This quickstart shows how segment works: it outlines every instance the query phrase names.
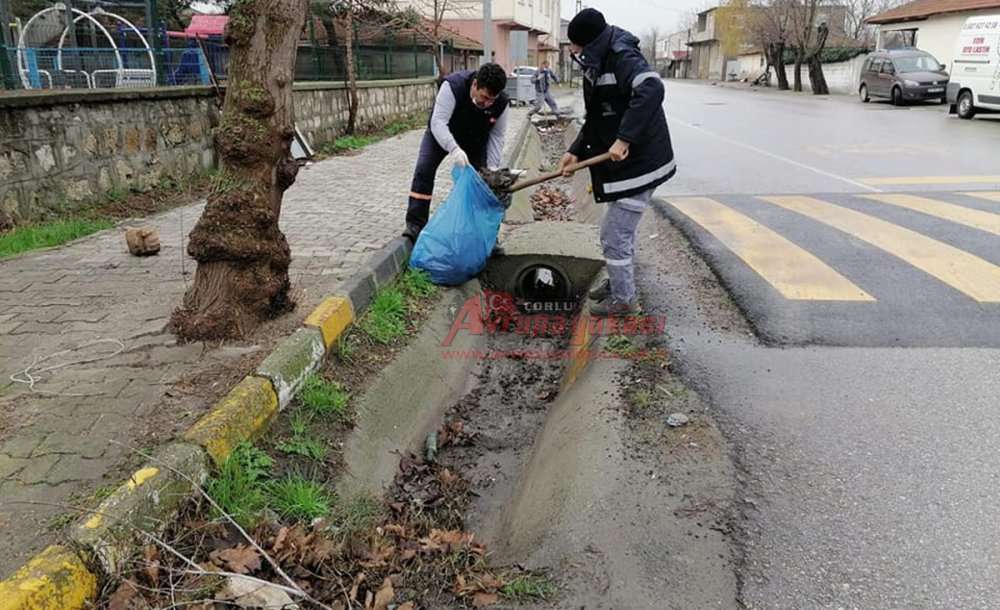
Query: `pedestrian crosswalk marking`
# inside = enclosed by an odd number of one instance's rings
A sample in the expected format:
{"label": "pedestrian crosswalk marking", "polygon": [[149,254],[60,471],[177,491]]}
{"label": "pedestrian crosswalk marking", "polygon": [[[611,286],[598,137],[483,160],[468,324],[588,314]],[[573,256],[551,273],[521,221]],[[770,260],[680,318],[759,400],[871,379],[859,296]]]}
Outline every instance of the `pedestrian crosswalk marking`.
{"label": "pedestrian crosswalk marking", "polygon": [[964,251],[911,230],[900,227],[881,219],[811,197],[801,196],[784,196],[780,197],[760,197],[760,199],[828,225],[864,241],[899,258],[979,302],[1000,303],[1000,267]]}
{"label": "pedestrian crosswalk marking", "polygon": [[924,197],[904,194],[874,194],[861,196],[864,198],[919,212],[996,235],[1000,235],[1000,215]]}
{"label": "pedestrian crosswalk marking", "polygon": [[1000,175],[965,175],[963,176],[927,176],[893,177],[863,178],[857,181],[869,186],[929,185],[949,185],[972,184],[1000,184]]}
{"label": "pedestrian crosswalk marking", "polygon": [[666,200],[673,206],[713,235],[786,298],[793,300],[841,301],[873,301],[877,300],[810,253],[758,222],[710,198],[696,197],[683,197]]}
{"label": "pedestrian crosswalk marking", "polygon": [[972,192],[962,193],[965,195],[978,198],[996,202],[1000,202],[1000,191],[995,192],[983,191],[981,192]]}

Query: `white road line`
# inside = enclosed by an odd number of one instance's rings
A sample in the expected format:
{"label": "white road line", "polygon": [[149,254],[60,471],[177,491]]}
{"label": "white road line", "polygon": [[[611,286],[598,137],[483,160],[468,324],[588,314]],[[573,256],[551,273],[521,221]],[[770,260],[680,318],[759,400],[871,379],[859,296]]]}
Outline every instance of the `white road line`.
{"label": "white road line", "polygon": [[708,130],[668,114],[668,122],[677,123],[733,145],[741,147],[756,153],[832,179],[837,180],[867,191],[881,193],[885,191],[866,184],[814,167],[782,156],[740,141]]}

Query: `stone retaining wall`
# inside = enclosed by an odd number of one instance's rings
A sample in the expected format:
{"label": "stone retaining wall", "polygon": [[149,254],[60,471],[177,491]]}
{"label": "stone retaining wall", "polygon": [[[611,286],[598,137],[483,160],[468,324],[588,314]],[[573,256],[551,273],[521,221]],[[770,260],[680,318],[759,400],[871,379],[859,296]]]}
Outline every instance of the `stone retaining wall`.
{"label": "stone retaining wall", "polygon": [[[217,162],[211,134],[219,119],[214,90],[208,87],[175,87],[131,90],[49,91],[0,97],[0,222],[6,216],[18,222],[45,218],[57,212],[63,213],[127,190],[146,192],[167,178],[182,179],[214,168]],[[433,79],[360,82],[359,128],[376,128],[403,115],[430,110],[436,90]],[[315,148],[343,134],[347,119],[347,91],[342,83],[299,83],[295,88],[297,124]]]}

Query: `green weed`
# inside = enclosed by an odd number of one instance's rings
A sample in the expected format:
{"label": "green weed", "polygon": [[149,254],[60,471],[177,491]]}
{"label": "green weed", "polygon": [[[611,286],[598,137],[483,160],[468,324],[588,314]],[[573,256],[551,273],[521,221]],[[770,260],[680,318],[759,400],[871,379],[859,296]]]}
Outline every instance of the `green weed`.
{"label": "green weed", "polygon": [[506,598],[517,601],[545,600],[555,593],[555,587],[546,576],[538,574],[524,574],[516,577],[502,587],[500,593]]}
{"label": "green weed", "polygon": [[73,512],[67,512],[55,515],[46,522],[46,529],[51,532],[53,532],[61,530],[73,523],[80,514]]}
{"label": "green weed", "polygon": [[319,461],[326,457],[327,449],[324,443],[320,440],[308,435],[308,429],[311,422],[311,416],[301,412],[296,412],[291,416],[289,424],[291,433],[291,439],[280,442],[275,445],[278,450],[290,455],[297,455]]}
{"label": "green weed", "polygon": [[[230,516],[243,527],[252,527],[258,519],[260,512],[266,505],[263,487],[263,481],[269,473],[274,462],[267,454],[247,443],[240,443],[220,468],[218,473],[207,482],[206,491],[226,514]],[[214,518],[220,518],[222,514],[214,514]]]}
{"label": "green weed", "polygon": [[634,391],[631,395],[631,401],[633,405],[641,409],[646,409],[652,404],[653,396],[650,390],[642,389]]}
{"label": "green weed", "polygon": [[301,437],[294,437],[287,441],[280,442],[276,446],[277,449],[288,455],[296,455],[318,461],[324,460],[328,450],[321,440],[311,437],[303,436]]}
{"label": "green weed", "polygon": [[328,143],[321,148],[322,152],[329,154],[341,154],[360,150],[377,141],[375,137],[353,135],[351,136],[345,136],[338,138],[331,143]]}
{"label": "green weed", "polygon": [[266,490],[269,506],[285,518],[297,521],[305,522],[328,515],[335,498],[322,483],[305,477],[300,474],[290,474],[281,479],[266,484]]}
{"label": "green weed", "polygon": [[[345,363],[353,363],[356,351],[356,347],[346,336],[342,336],[337,340],[336,349],[336,353],[339,360]],[[0,388],[0,393],[2,393],[2,388]]]}
{"label": "green weed", "polygon": [[409,269],[398,279],[398,286],[407,298],[412,299],[426,298],[434,295],[438,289],[431,281],[427,273],[421,270]]}
{"label": "green weed", "polygon": [[91,219],[69,218],[21,226],[8,233],[0,235],[0,258],[8,257],[36,249],[56,246],[112,227],[114,223],[105,219]]}
{"label": "green weed", "polygon": [[632,356],[639,352],[639,348],[629,337],[622,335],[615,335],[607,338],[607,350],[610,352],[623,358],[627,358]]}
{"label": "green weed", "polygon": [[359,327],[376,342],[382,344],[389,344],[400,338],[406,334],[406,326],[405,319],[407,311],[403,292],[396,288],[387,288],[377,294],[369,309],[359,323]]}
{"label": "green weed", "polygon": [[328,415],[335,414],[342,417],[345,415],[350,396],[340,384],[326,380],[316,374],[312,374],[305,380],[300,396],[303,406],[310,411],[318,415]]}

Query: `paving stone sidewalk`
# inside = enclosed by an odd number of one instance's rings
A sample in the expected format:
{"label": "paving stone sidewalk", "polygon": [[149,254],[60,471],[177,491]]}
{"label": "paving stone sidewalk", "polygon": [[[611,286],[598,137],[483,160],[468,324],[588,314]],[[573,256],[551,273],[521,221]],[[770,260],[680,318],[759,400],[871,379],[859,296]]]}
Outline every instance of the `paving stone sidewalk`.
{"label": "paving stone sidewalk", "polygon": [[[185,429],[208,405],[177,390],[178,382],[218,363],[238,365],[242,357],[264,350],[260,345],[223,346],[179,345],[163,330],[192,277],[196,264],[184,255],[184,241],[203,208],[202,202],[141,221],[159,229],[163,249],[158,257],[134,258],[127,253],[121,227],[61,247],[0,262],[0,578],[5,577],[58,535],[68,505],[118,483],[123,463],[137,457],[130,448],[141,442],[150,426]],[[293,250],[291,274],[302,304],[294,315],[299,319],[401,230],[409,184],[422,131],[418,130],[372,145],[356,156],[331,159],[305,168],[285,197],[281,224]],[[510,149],[527,113],[523,109],[514,111],[507,140]],[[450,166],[445,163],[440,174],[436,196],[441,199],[450,189]],[[166,404],[180,412],[163,413]],[[158,431],[169,438],[174,430]]]}

